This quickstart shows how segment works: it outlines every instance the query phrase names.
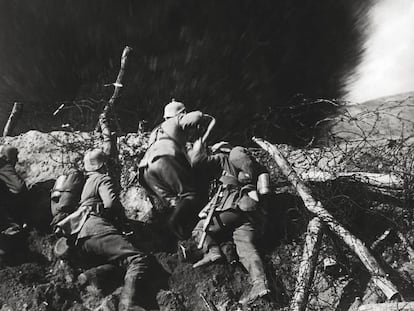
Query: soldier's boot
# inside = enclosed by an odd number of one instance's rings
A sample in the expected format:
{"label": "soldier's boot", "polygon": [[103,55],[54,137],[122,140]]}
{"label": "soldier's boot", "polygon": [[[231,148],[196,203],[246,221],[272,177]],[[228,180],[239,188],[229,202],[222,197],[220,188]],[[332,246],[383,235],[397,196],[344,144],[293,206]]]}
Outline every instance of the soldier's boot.
{"label": "soldier's boot", "polygon": [[270,292],[266,282],[264,281],[255,281],[248,295],[240,300],[239,303],[244,304],[252,303],[253,302],[257,299],[265,296],[269,294]]}
{"label": "soldier's boot", "polygon": [[83,286],[92,285],[100,289],[104,288],[106,284],[108,279],[113,279],[119,274],[116,266],[112,264],[104,264],[87,270],[81,273],[77,278],[79,285]]}
{"label": "soldier's boot", "polygon": [[216,262],[222,258],[222,255],[219,247],[217,246],[211,246],[206,254],[204,254],[203,258],[197,262],[193,265],[193,268],[201,267],[201,266]]}
{"label": "soldier's boot", "polygon": [[137,286],[136,276],[132,277],[126,277],[125,282],[120,296],[118,308],[119,311],[145,311],[144,307],[139,306],[137,302],[137,298],[139,289]]}
{"label": "soldier's boot", "polygon": [[249,293],[243,298],[238,303],[245,304],[250,303],[254,301],[259,298],[263,297],[269,294],[270,292],[264,269],[263,264],[259,257],[252,254],[252,258],[243,258],[244,264],[248,271],[250,275],[252,282],[252,287]]}

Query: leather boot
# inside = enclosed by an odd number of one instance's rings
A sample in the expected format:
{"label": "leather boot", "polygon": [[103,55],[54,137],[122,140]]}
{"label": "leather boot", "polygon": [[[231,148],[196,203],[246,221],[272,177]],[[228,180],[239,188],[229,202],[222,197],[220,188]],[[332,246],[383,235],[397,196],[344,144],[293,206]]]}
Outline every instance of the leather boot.
{"label": "leather boot", "polygon": [[120,296],[118,308],[119,311],[145,311],[145,309],[139,306],[137,302],[137,298],[138,290],[137,286],[136,277],[127,277],[125,280],[123,288]]}
{"label": "leather boot", "polygon": [[119,273],[116,266],[112,264],[104,264],[87,270],[83,272],[79,275],[77,279],[80,286],[93,285],[99,289],[103,289],[107,283],[111,283],[107,280],[119,279],[117,277]]}
{"label": "leather boot", "polygon": [[193,268],[201,267],[201,266],[215,262],[221,259],[222,257],[222,255],[218,246],[211,246],[208,251],[201,260],[200,260],[193,265]]}
{"label": "leather boot", "polygon": [[254,282],[252,287],[248,295],[240,300],[239,303],[244,304],[251,303],[255,301],[257,299],[265,296],[269,294],[271,292],[270,291],[265,281],[257,281],[255,282]]}

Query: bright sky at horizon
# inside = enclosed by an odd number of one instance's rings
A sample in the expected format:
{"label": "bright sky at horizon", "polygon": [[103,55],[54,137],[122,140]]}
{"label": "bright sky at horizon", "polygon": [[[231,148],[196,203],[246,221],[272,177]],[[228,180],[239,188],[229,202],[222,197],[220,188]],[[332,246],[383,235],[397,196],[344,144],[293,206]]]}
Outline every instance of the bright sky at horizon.
{"label": "bright sky at horizon", "polygon": [[363,55],[361,64],[357,67],[356,72],[350,79],[346,88],[347,93],[346,100],[353,102],[362,102],[384,96],[407,92],[414,90],[414,0],[380,0],[371,9],[369,13],[369,28],[367,31],[367,39],[364,46],[365,50]]}

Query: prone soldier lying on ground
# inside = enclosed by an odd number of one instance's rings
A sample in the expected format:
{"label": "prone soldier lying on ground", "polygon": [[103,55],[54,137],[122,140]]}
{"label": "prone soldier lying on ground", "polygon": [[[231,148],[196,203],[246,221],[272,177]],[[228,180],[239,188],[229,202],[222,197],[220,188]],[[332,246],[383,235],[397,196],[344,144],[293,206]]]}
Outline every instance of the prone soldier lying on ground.
{"label": "prone soldier lying on ground", "polygon": [[105,163],[106,156],[99,148],[86,153],[84,159],[84,165],[86,173],[86,180],[80,197],[81,201],[79,208],[74,212],[56,223],[55,227],[60,234],[74,240],[74,246],[81,257],[85,258],[99,265],[112,264],[125,269],[124,284],[120,298],[119,311],[130,310],[144,310],[140,305],[144,297],[140,296],[140,290],[144,288],[148,273],[148,256],[131,244],[114,224],[117,215],[123,215],[123,208],[117,196],[111,179],[107,174]]}
{"label": "prone soldier lying on ground", "polygon": [[[251,291],[240,300],[242,304],[251,302],[270,293],[262,261],[255,245],[255,241],[261,233],[265,219],[264,211],[260,206],[260,198],[269,193],[267,171],[255,161],[245,148],[241,147],[232,148],[227,145],[222,148],[224,152],[208,156],[202,156],[192,161],[196,169],[218,179],[219,189],[207,206],[200,214],[202,218],[193,230],[193,236],[203,250],[205,256],[192,266],[196,268],[220,260],[222,256],[219,245],[219,238],[227,234],[231,234],[236,247],[236,251],[240,261],[249,273],[253,285]],[[263,182],[257,192],[256,186],[258,181]],[[211,220],[206,217],[208,214],[212,215]]]}
{"label": "prone soldier lying on ground", "polygon": [[22,229],[26,226],[25,219],[25,213],[24,209],[27,204],[26,200],[28,191],[24,180],[20,177],[16,171],[15,166],[18,161],[18,152],[17,148],[8,145],[0,146],[0,261],[4,258],[11,248],[11,244],[13,244],[14,238],[18,236],[22,233]]}

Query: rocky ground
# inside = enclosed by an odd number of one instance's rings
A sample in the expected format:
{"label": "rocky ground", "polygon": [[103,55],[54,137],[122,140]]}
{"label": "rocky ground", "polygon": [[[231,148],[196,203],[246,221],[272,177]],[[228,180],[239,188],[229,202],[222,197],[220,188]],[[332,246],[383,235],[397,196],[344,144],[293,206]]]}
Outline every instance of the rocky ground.
{"label": "rocky ground", "polygon": [[[258,300],[252,304],[242,306],[236,302],[250,289],[248,275],[239,264],[230,264],[233,249],[231,244],[222,245],[229,260],[194,270],[191,265],[200,255],[192,241],[186,241],[187,255],[186,259],[165,226],[162,209],[155,202],[151,202],[137,183],[135,172],[136,165],[146,147],[146,135],[130,134],[119,138],[123,190],[120,197],[135,230],[130,241],[153,255],[152,276],[145,294],[147,310],[261,310],[281,310],[287,308],[295,287],[297,269],[302,253],[303,236],[307,223],[311,217],[287,181],[280,173],[271,157],[259,149],[251,149],[255,156],[268,167],[271,173],[273,194],[264,238],[259,242],[272,290],[270,297]],[[8,260],[0,270],[0,310],[116,310],[122,278],[116,273],[94,285],[81,285],[76,278],[85,269],[77,262],[69,262],[55,258],[52,249],[57,238],[49,230],[50,213],[49,192],[55,179],[68,167],[81,165],[82,153],[91,146],[100,146],[100,138],[91,133],[69,132],[55,132],[45,133],[30,131],[19,136],[4,138],[2,142],[10,143],[20,149],[20,159],[17,168],[24,176],[30,189],[31,200],[27,207],[31,219],[26,233],[16,245],[16,255]],[[369,246],[388,228],[398,228],[411,244],[414,239],[410,175],[406,168],[405,188],[385,193],[354,180],[340,178],[324,182],[308,182],[315,195],[336,218]],[[386,301],[385,297],[372,283],[368,274],[356,256],[333,234],[325,230],[307,310],[348,310],[358,296],[363,304]],[[363,148],[354,149],[338,147],[295,150],[287,146],[278,146],[300,174],[310,171],[349,171],[362,170],[372,172],[402,171],[411,158],[411,150],[402,148],[397,152],[379,152],[376,147],[372,153]],[[406,300],[414,300],[414,267],[407,254],[406,246],[392,233],[372,249]],[[337,264],[332,267],[324,267],[327,258],[333,258]]]}

